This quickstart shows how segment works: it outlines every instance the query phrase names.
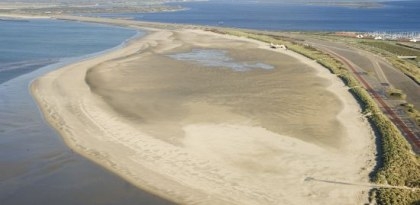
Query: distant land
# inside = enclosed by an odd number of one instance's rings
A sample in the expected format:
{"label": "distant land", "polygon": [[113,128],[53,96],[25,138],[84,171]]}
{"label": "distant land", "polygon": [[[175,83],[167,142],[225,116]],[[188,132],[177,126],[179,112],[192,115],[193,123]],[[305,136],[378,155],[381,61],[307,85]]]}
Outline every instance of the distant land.
{"label": "distant land", "polygon": [[193,0],[173,0],[169,1],[159,0],[148,0],[144,1],[140,0],[116,1],[100,0],[91,1],[87,0],[59,0],[55,1],[49,0],[44,0],[36,1],[26,0],[16,1],[6,0],[0,3],[0,12],[3,13],[26,14],[38,15],[51,14],[73,14],[96,13],[145,13],[154,12],[177,11],[185,9],[180,6],[174,5],[168,5],[164,3],[173,2],[182,2],[195,1]]}
{"label": "distant land", "polygon": [[[395,1],[402,1],[400,0],[348,0],[239,0],[239,2],[251,2],[272,3],[285,3],[302,4],[321,5],[323,6],[327,5],[336,6],[353,7],[360,8],[369,8],[380,7],[384,5],[382,3],[386,2]],[[219,1],[223,2],[223,0],[210,0],[213,1]]]}
{"label": "distant land", "polygon": [[[0,12],[5,13],[40,15],[47,14],[74,14],[97,13],[139,13],[162,12],[169,12],[178,11],[186,9],[179,5],[173,3],[180,2],[205,1],[224,1],[222,0],[140,0],[115,1],[105,0],[39,0],[35,2],[31,0],[22,0],[18,1],[8,0],[3,0],[0,4]],[[286,0],[239,0],[236,2],[265,3],[283,3],[302,4],[336,6],[360,8],[374,8],[383,6],[382,2],[396,1],[400,0],[373,0],[369,1],[355,0]]]}

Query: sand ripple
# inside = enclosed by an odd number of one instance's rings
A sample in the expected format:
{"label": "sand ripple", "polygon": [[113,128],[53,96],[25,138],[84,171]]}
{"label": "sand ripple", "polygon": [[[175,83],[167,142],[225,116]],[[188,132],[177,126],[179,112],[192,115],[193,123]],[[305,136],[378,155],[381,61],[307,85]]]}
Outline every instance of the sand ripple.
{"label": "sand ripple", "polygon": [[[161,29],[120,49],[96,58],[72,65],[51,73],[34,82],[32,89],[48,121],[59,130],[70,147],[76,151],[108,168],[141,188],[182,204],[354,204],[363,201],[361,197],[366,188],[304,180],[310,178],[359,182],[366,182],[372,159],[372,136],[368,125],[361,116],[356,102],[337,79],[320,66],[294,53],[270,50],[262,43],[193,30],[166,31]],[[167,54],[187,51],[195,48],[225,49],[236,61],[246,60],[274,65],[275,69],[240,72],[210,69],[170,59]]]}

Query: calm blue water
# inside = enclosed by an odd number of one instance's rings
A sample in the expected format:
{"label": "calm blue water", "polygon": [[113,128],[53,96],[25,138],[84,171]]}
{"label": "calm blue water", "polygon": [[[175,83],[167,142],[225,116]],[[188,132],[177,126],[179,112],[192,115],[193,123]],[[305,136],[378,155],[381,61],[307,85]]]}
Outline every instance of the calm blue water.
{"label": "calm blue water", "polygon": [[[47,20],[33,20],[29,21],[0,21],[0,168],[0,205],[55,204],[65,205],[84,204],[127,204],[171,204],[166,201],[148,193],[140,190],[113,174],[90,161],[80,156],[67,147],[59,135],[45,123],[38,108],[28,90],[28,86],[32,80],[44,74],[76,60],[80,60],[89,56],[79,56],[97,52],[117,46],[128,38],[136,34],[136,31],[114,27],[101,25]],[[45,66],[54,62],[58,63]]]}
{"label": "calm blue water", "polygon": [[104,50],[115,46],[119,44],[124,40],[135,34],[135,31],[124,29],[112,29],[108,26],[93,24],[85,24],[74,22],[67,22],[48,20],[31,20],[29,21],[0,21],[0,83],[4,82],[10,79],[48,64],[56,62],[61,58],[80,56]]}
{"label": "calm blue water", "polygon": [[185,11],[165,13],[139,14],[130,14],[138,20],[177,23],[219,26],[235,27],[266,30],[293,30],[316,31],[379,31],[400,32],[415,31],[420,32],[420,1],[406,1],[390,2],[384,3],[384,6],[379,8],[351,8],[332,6],[323,6],[287,3],[259,3],[243,1],[213,1],[204,2],[194,2],[177,4],[190,9]]}

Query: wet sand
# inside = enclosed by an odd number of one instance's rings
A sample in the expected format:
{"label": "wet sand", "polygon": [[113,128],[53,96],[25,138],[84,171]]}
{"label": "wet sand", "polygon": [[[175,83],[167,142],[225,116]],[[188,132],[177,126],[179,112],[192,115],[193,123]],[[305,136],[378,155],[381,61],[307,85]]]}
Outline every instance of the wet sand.
{"label": "wet sand", "polygon": [[[61,133],[68,145],[76,151],[116,173],[137,186],[177,203],[188,204],[355,204],[365,202],[368,188],[307,180],[311,178],[336,182],[366,182],[373,163],[373,137],[369,125],[361,115],[357,103],[338,79],[316,63],[290,51],[268,49],[266,44],[247,39],[220,35],[198,30],[155,30],[147,36],[133,41],[123,48],[92,59],[80,62],[50,73],[36,80],[32,86],[32,91],[48,121]],[[246,71],[236,71],[228,67],[204,65],[194,61],[176,60],[171,55],[190,52],[194,49],[224,51],[226,56],[234,62],[249,64],[263,63],[275,67],[271,69],[252,68]]]}

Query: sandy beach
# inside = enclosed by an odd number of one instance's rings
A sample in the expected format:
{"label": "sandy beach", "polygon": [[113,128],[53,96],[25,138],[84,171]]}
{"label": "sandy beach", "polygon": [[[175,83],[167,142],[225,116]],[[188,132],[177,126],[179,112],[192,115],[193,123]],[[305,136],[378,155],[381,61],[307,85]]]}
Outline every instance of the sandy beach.
{"label": "sandy beach", "polygon": [[[132,40],[121,48],[56,70],[34,81],[31,89],[47,121],[60,132],[69,147],[95,162],[116,173],[138,187],[180,204],[360,204],[366,202],[369,187],[356,185],[368,183],[368,175],[374,164],[374,145],[372,132],[357,103],[340,80],[317,63],[293,52],[280,49],[270,49],[265,43],[243,38],[222,35],[195,29],[149,29],[146,36]],[[215,58],[209,62],[203,59],[211,55]],[[221,59],[222,63],[217,65],[217,59]],[[124,20],[125,25],[133,24]]]}

